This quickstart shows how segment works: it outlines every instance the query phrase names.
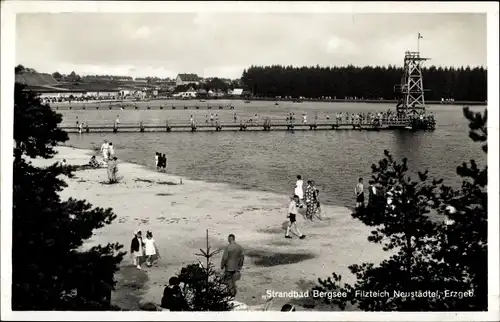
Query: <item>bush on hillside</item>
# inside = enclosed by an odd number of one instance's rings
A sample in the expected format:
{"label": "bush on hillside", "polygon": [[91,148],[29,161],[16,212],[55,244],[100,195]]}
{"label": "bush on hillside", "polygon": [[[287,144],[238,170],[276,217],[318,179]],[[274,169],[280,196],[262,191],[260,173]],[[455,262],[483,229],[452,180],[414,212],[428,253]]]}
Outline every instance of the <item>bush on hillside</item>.
{"label": "bush on hillside", "polygon": [[81,249],[85,241],[92,236],[94,230],[110,224],[117,216],[110,209],[94,208],[88,202],[71,198],[63,202],[57,194],[68,185],[61,179],[61,175],[71,176],[73,169],[69,167],[63,167],[57,163],[44,169],[35,167],[25,157],[52,158],[56,153],[53,147],[68,140],[68,134],[56,127],[63,117],[53,111],[31,92],[23,92],[24,86],[16,83],[15,88],[14,126],[13,199],[12,256],[12,310],[110,310],[117,309],[110,304],[111,293],[115,284],[114,275],[124,255],[120,250],[123,246],[113,242],[104,246],[100,245],[85,250]]}
{"label": "bush on hillside", "polygon": [[[481,169],[473,160],[458,167],[457,172],[463,179],[460,189],[453,189],[443,184],[443,180],[431,180],[426,172],[418,174],[418,180],[412,180],[408,175],[407,159],[398,162],[385,150],[385,158],[376,165],[372,165],[373,180],[381,186],[385,194],[371,205],[357,211],[351,215],[374,229],[368,239],[371,242],[382,244],[384,250],[392,252],[392,256],[378,265],[371,263],[358,264],[349,266],[350,271],[357,277],[354,285],[343,284],[341,276],[335,273],[326,280],[319,279],[319,285],[314,288],[321,291],[342,291],[347,293],[347,298],[339,298],[325,301],[343,309],[350,303],[366,311],[472,311],[487,310],[487,167]],[[469,135],[472,140],[483,143],[482,150],[487,153],[487,113],[474,113],[466,108],[463,113],[469,121],[470,130]],[[388,296],[377,297],[363,296],[363,292],[388,291]],[[414,296],[395,296],[394,292],[406,293],[415,292]],[[426,296],[419,296],[418,291],[432,291],[436,293]],[[438,221],[432,220],[429,214],[432,210],[437,213]],[[452,221],[447,224],[443,223],[446,217]],[[386,201],[389,196],[392,201],[391,205]]]}

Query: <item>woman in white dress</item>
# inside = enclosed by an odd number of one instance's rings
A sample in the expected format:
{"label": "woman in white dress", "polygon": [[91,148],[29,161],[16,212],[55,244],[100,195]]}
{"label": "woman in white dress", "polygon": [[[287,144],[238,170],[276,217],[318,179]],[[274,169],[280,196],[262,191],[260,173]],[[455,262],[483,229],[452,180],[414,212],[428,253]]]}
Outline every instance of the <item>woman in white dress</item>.
{"label": "woman in white dress", "polygon": [[303,208],[302,201],[304,197],[303,186],[303,181],[301,177],[301,175],[297,175],[296,188],[295,186],[294,194],[298,196],[299,197],[299,201],[298,206],[301,208]]}
{"label": "woman in white dress", "polygon": [[156,255],[159,259],[159,254],[158,249],[153,238],[152,232],[148,231],[147,231],[146,235],[146,239],[144,241],[145,248],[146,262],[147,267],[151,267],[153,258]]}
{"label": "woman in white dress", "polygon": [[102,154],[104,163],[107,164],[109,157],[109,145],[107,141],[108,140],[104,140],[104,143],[102,145],[100,150]]}

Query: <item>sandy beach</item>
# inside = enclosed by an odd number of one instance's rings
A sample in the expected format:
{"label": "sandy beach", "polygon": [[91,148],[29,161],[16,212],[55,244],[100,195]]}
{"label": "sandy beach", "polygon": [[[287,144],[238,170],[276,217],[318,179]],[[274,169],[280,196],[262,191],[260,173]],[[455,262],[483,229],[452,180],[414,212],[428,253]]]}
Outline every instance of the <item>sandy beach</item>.
{"label": "sandy beach", "polygon": [[[120,242],[128,253],[135,229],[152,231],[162,258],[152,267],[139,271],[133,266],[127,253],[116,278],[118,282],[113,297],[113,303],[125,309],[138,309],[140,303],[149,302],[160,303],[164,286],[170,277],[186,265],[203,259],[195,255],[205,244],[206,229],[208,229],[210,245],[214,248],[224,247],[227,243],[227,234],[236,234],[236,241],[244,248],[246,257],[241,279],[238,284],[237,300],[257,308],[264,303],[263,296],[268,290],[280,292],[296,290],[303,291],[310,289],[319,278],[327,278],[332,272],[341,273],[345,282],[353,282],[354,277],[347,268],[351,264],[366,262],[378,263],[387,255],[380,245],[369,243],[367,239],[371,229],[351,217],[348,208],[323,205],[323,221],[307,222],[299,215],[298,226],[307,237],[304,241],[297,238],[285,239],[282,224],[286,219],[289,196],[263,192],[238,189],[231,185],[190,180],[119,160],[118,174],[121,179],[118,184],[108,185],[106,169],[98,169],[77,171],[74,178],[65,180],[69,186],[60,194],[63,199],[71,197],[87,200],[95,206],[112,208],[118,217],[111,225],[97,231],[87,245],[104,244],[111,242]],[[66,158],[68,164],[79,165],[88,163],[92,151],[65,147],[57,147],[58,154],[51,160],[32,160],[36,166],[45,166]],[[272,310],[279,310],[283,304],[290,302],[299,303],[288,298],[276,298],[273,303]],[[214,264],[219,268],[222,254],[214,259]],[[296,310],[305,310],[301,306]]]}

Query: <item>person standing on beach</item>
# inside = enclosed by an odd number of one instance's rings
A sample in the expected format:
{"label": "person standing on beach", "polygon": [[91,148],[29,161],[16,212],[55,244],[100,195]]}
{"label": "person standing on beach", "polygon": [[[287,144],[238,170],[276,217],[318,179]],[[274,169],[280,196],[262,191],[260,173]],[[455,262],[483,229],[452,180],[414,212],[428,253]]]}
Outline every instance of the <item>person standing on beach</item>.
{"label": "person standing on beach", "polygon": [[375,182],[372,180],[369,181],[368,192],[368,206],[371,206],[375,204],[375,202],[377,195],[377,190],[375,186]]}
{"label": "person standing on beach", "polygon": [[229,234],[228,239],[229,245],[225,248],[221,262],[221,267],[224,271],[223,279],[225,283],[228,287],[231,295],[235,296],[237,292],[236,281],[241,278],[241,270],[243,266],[244,260],[243,248],[235,242],[235,234]]}
{"label": "person standing on beach", "polygon": [[118,164],[117,157],[113,157],[113,169],[112,173],[113,177],[113,179],[116,183],[118,180],[117,176],[118,168]]}
{"label": "person standing on beach", "polygon": [[166,154],[163,154],[162,159],[162,166],[163,172],[166,172],[167,163],[167,159]]}
{"label": "person standing on beach", "polygon": [[316,205],[317,205],[316,201],[314,185],[314,181],[310,180],[307,182],[307,186],[305,190],[306,213],[306,218],[312,221],[313,219],[313,215],[315,214],[316,210]]}
{"label": "person standing on beach", "polygon": [[109,146],[108,144],[109,150],[109,158],[112,159],[113,159],[115,154],[114,147],[112,143],[113,142],[109,142]]}
{"label": "person standing on beach", "polygon": [[150,231],[147,231],[146,235],[146,239],[144,240],[144,244],[146,260],[146,265],[149,267],[153,266],[152,265],[153,257],[156,256],[160,258],[159,252],[156,244]]}
{"label": "person standing on beach", "polygon": [[360,207],[364,206],[364,193],[363,178],[359,178],[358,181],[358,182],[355,187],[356,203],[356,208],[360,208]]}
{"label": "person standing on beach", "polygon": [[131,243],[131,248],[130,253],[132,257],[133,265],[137,267],[137,269],[141,269],[141,261],[143,254],[143,245],[142,234],[140,230],[139,230],[135,232],[135,235]]}
{"label": "person standing on beach", "polygon": [[78,124],[78,130],[79,134],[82,134],[83,128],[83,122],[82,122]]}
{"label": "person standing on beach", "polygon": [[103,160],[106,164],[108,162],[109,154],[109,145],[107,140],[104,140],[104,142],[101,147],[100,150],[102,154],[103,158]]}
{"label": "person standing on beach", "polygon": [[160,152],[158,155],[158,163],[157,170],[161,172],[163,167],[163,163],[164,161],[163,156]]}
{"label": "person standing on beach", "polygon": [[303,208],[302,202],[303,202],[304,195],[303,188],[303,181],[301,175],[297,175],[297,179],[295,188],[294,193],[297,197],[298,195],[299,200],[297,204],[300,208]]}
{"label": "person standing on beach", "polygon": [[296,218],[298,214],[297,205],[299,201],[299,197],[295,194],[291,199],[291,201],[289,205],[287,219],[288,217],[289,221],[285,234],[285,238],[289,239],[293,238],[289,235],[292,228],[294,228],[295,232],[294,232],[300,239],[304,239],[306,236],[302,234],[299,230],[296,225]]}
{"label": "person standing on beach", "polygon": [[155,157],[155,165],[157,169],[157,171],[160,171],[160,163],[159,165],[160,160],[160,156],[159,152],[156,152]]}
{"label": "person standing on beach", "polygon": [[114,183],[118,180],[116,180],[117,166],[117,159],[118,158],[114,157],[113,158],[109,160],[107,166],[108,166],[107,171],[108,175],[109,183]]}
{"label": "person standing on beach", "polygon": [[319,190],[313,183],[313,187],[315,192],[316,210],[315,214],[316,214],[319,220],[322,220],[322,213],[321,206],[319,198]]}

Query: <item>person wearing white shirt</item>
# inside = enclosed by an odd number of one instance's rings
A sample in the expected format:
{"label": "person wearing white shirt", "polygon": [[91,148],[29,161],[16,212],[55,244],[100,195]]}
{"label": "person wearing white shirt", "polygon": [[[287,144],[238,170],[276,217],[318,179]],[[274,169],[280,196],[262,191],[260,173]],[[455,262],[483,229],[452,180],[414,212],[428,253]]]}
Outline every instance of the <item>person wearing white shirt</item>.
{"label": "person wearing white shirt", "polygon": [[303,181],[301,177],[301,175],[297,175],[297,179],[295,188],[294,193],[294,194],[298,196],[299,199],[298,204],[300,207],[300,208],[304,207],[302,205],[302,201],[304,197],[303,186]]}
{"label": "person wearing white shirt", "polygon": [[300,239],[304,239],[306,236],[302,234],[299,230],[296,225],[296,218],[298,214],[297,205],[299,201],[299,197],[295,194],[291,199],[291,201],[289,205],[287,218],[289,219],[289,223],[288,223],[285,234],[285,238],[289,239],[293,238],[290,235],[291,228],[294,228],[295,232],[294,232]]}
{"label": "person wearing white shirt", "polygon": [[105,163],[108,161],[109,157],[109,145],[107,140],[104,140],[104,142],[101,147],[100,150],[103,156],[103,159]]}

